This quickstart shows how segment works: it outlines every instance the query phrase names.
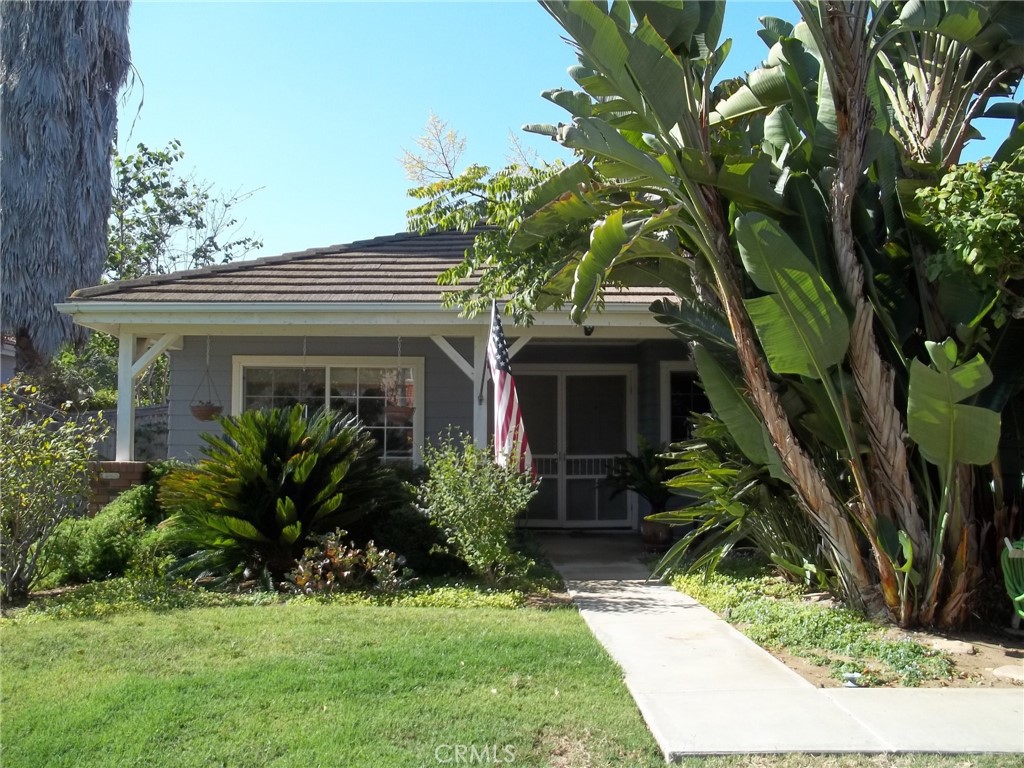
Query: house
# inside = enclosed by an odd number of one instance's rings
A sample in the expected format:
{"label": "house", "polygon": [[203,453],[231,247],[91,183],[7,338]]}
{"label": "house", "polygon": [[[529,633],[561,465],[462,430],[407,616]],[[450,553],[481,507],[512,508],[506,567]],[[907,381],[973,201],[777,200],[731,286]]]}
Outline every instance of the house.
{"label": "house", "polygon": [[[376,435],[385,460],[417,461],[423,442],[452,427],[471,433],[479,444],[487,443],[490,426],[486,352],[489,317],[466,318],[442,306],[437,274],[460,261],[474,233],[405,234],[82,289],[58,308],[81,325],[115,335],[120,339],[116,459],[125,462],[134,459],[132,381],[164,351],[171,359],[168,456],[186,459],[200,455],[200,434],[212,426],[193,417],[190,406],[208,400],[234,415],[247,408],[303,403],[355,411]],[[638,433],[655,443],[684,436],[686,415],[704,401],[687,358],[687,348],[654,319],[647,306],[661,291],[651,288],[610,292],[603,311],[592,313],[584,328],[571,324],[565,311],[540,313],[530,328],[505,327],[525,422],[542,483],[528,523],[556,527],[636,527],[639,511],[632,493],[610,500],[601,482],[612,458],[636,447]]]}
{"label": "house", "polygon": [[15,362],[16,356],[15,341],[14,337],[3,336],[0,340],[0,383],[6,382],[13,377],[15,370]]}

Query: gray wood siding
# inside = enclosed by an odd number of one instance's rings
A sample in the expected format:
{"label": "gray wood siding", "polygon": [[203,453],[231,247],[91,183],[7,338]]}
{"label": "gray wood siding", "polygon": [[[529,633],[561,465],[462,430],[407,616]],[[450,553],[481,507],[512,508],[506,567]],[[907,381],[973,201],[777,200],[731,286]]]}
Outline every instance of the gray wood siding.
{"label": "gray wood siding", "polygon": [[[451,424],[467,431],[471,430],[473,389],[469,380],[431,340],[423,338],[402,338],[402,357],[424,357],[425,435],[428,439]],[[195,399],[206,399],[206,384],[201,385],[205,369],[206,337],[186,337],[182,349],[171,353],[171,374],[169,400],[168,457],[186,460],[200,459],[202,442],[199,434],[216,429],[216,423],[196,421],[188,408]],[[233,355],[295,356],[296,364],[302,364],[302,337],[269,337],[210,337],[210,370],[216,399],[223,405],[225,414],[230,411],[232,388],[232,359]],[[397,353],[397,340],[393,338],[310,338],[306,342],[306,355],[311,356],[369,356],[394,357]],[[449,340],[468,360],[473,347],[470,340]]]}
{"label": "gray wood siding", "polygon": [[[517,364],[633,364],[637,366],[638,426],[640,433],[657,445],[660,439],[659,361],[687,359],[687,347],[680,342],[668,341],[633,344],[603,344],[593,342],[557,344],[529,343],[512,360],[513,373]],[[402,356],[424,358],[424,436],[429,442],[451,427],[467,432],[472,430],[472,405],[480,390],[480,382],[471,382],[429,338],[402,338]],[[195,399],[207,399],[206,384],[200,387],[205,369],[206,336],[185,337],[183,349],[171,352],[168,457],[191,461],[201,456],[201,433],[216,429],[216,423],[196,421],[188,407]],[[210,371],[215,391],[213,398],[223,404],[225,413],[230,412],[232,389],[232,355],[295,356],[296,364],[301,364],[303,341],[301,337],[210,337]],[[393,338],[337,338],[309,337],[306,342],[306,355],[311,356],[393,357],[397,355],[397,340]],[[472,354],[472,340],[451,338],[449,342],[469,361]]]}

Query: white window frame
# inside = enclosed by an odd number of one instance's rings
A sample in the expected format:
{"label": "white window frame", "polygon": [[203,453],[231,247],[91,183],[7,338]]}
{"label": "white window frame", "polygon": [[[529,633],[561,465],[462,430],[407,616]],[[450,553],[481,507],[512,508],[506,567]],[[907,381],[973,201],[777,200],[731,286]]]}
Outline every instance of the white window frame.
{"label": "white window frame", "polygon": [[659,365],[660,443],[665,445],[670,441],[671,433],[671,373],[681,372],[697,374],[696,366],[692,360],[685,360],[681,361],[660,361]]}
{"label": "white window frame", "polygon": [[[259,368],[285,367],[296,368],[362,367],[367,368],[393,368],[402,367],[412,369],[414,382],[413,452],[412,459],[414,465],[421,464],[421,451],[424,440],[425,400],[424,358],[408,356],[319,356],[284,355],[267,356],[255,355],[232,355],[232,381],[231,414],[237,416],[242,412],[243,396],[243,370],[248,367]],[[328,388],[325,394],[325,401],[330,397]]]}

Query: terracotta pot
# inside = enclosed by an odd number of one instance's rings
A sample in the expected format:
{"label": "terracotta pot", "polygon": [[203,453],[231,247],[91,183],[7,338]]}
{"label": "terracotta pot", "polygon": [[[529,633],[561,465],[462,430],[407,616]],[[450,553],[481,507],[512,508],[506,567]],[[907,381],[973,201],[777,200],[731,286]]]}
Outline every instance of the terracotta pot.
{"label": "terracotta pot", "polygon": [[221,414],[223,407],[219,405],[208,402],[204,403],[200,402],[190,406],[190,410],[194,418],[201,421],[212,421]]}
{"label": "terracotta pot", "polygon": [[640,529],[643,543],[645,548],[650,551],[655,551],[662,552],[667,550],[671,547],[673,539],[672,530],[668,524],[642,519],[640,523]]}

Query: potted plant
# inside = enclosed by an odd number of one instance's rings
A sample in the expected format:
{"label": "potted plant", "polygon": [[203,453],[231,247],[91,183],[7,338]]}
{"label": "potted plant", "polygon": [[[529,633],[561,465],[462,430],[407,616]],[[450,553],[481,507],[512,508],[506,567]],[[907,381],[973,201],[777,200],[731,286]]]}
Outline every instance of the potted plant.
{"label": "potted plant", "polygon": [[213,421],[216,417],[220,415],[223,409],[221,405],[208,401],[197,401],[190,405],[190,410],[194,418],[200,421]]}
{"label": "potted plant", "polygon": [[[635,492],[649,503],[651,515],[663,512],[673,494],[665,484],[671,475],[667,470],[664,462],[657,457],[664,448],[656,448],[640,436],[638,455],[628,454],[615,458],[605,482],[612,488],[611,499],[627,490]],[[642,539],[648,549],[662,551],[671,547],[672,532],[667,524],[643,518],[640,523]]]}

